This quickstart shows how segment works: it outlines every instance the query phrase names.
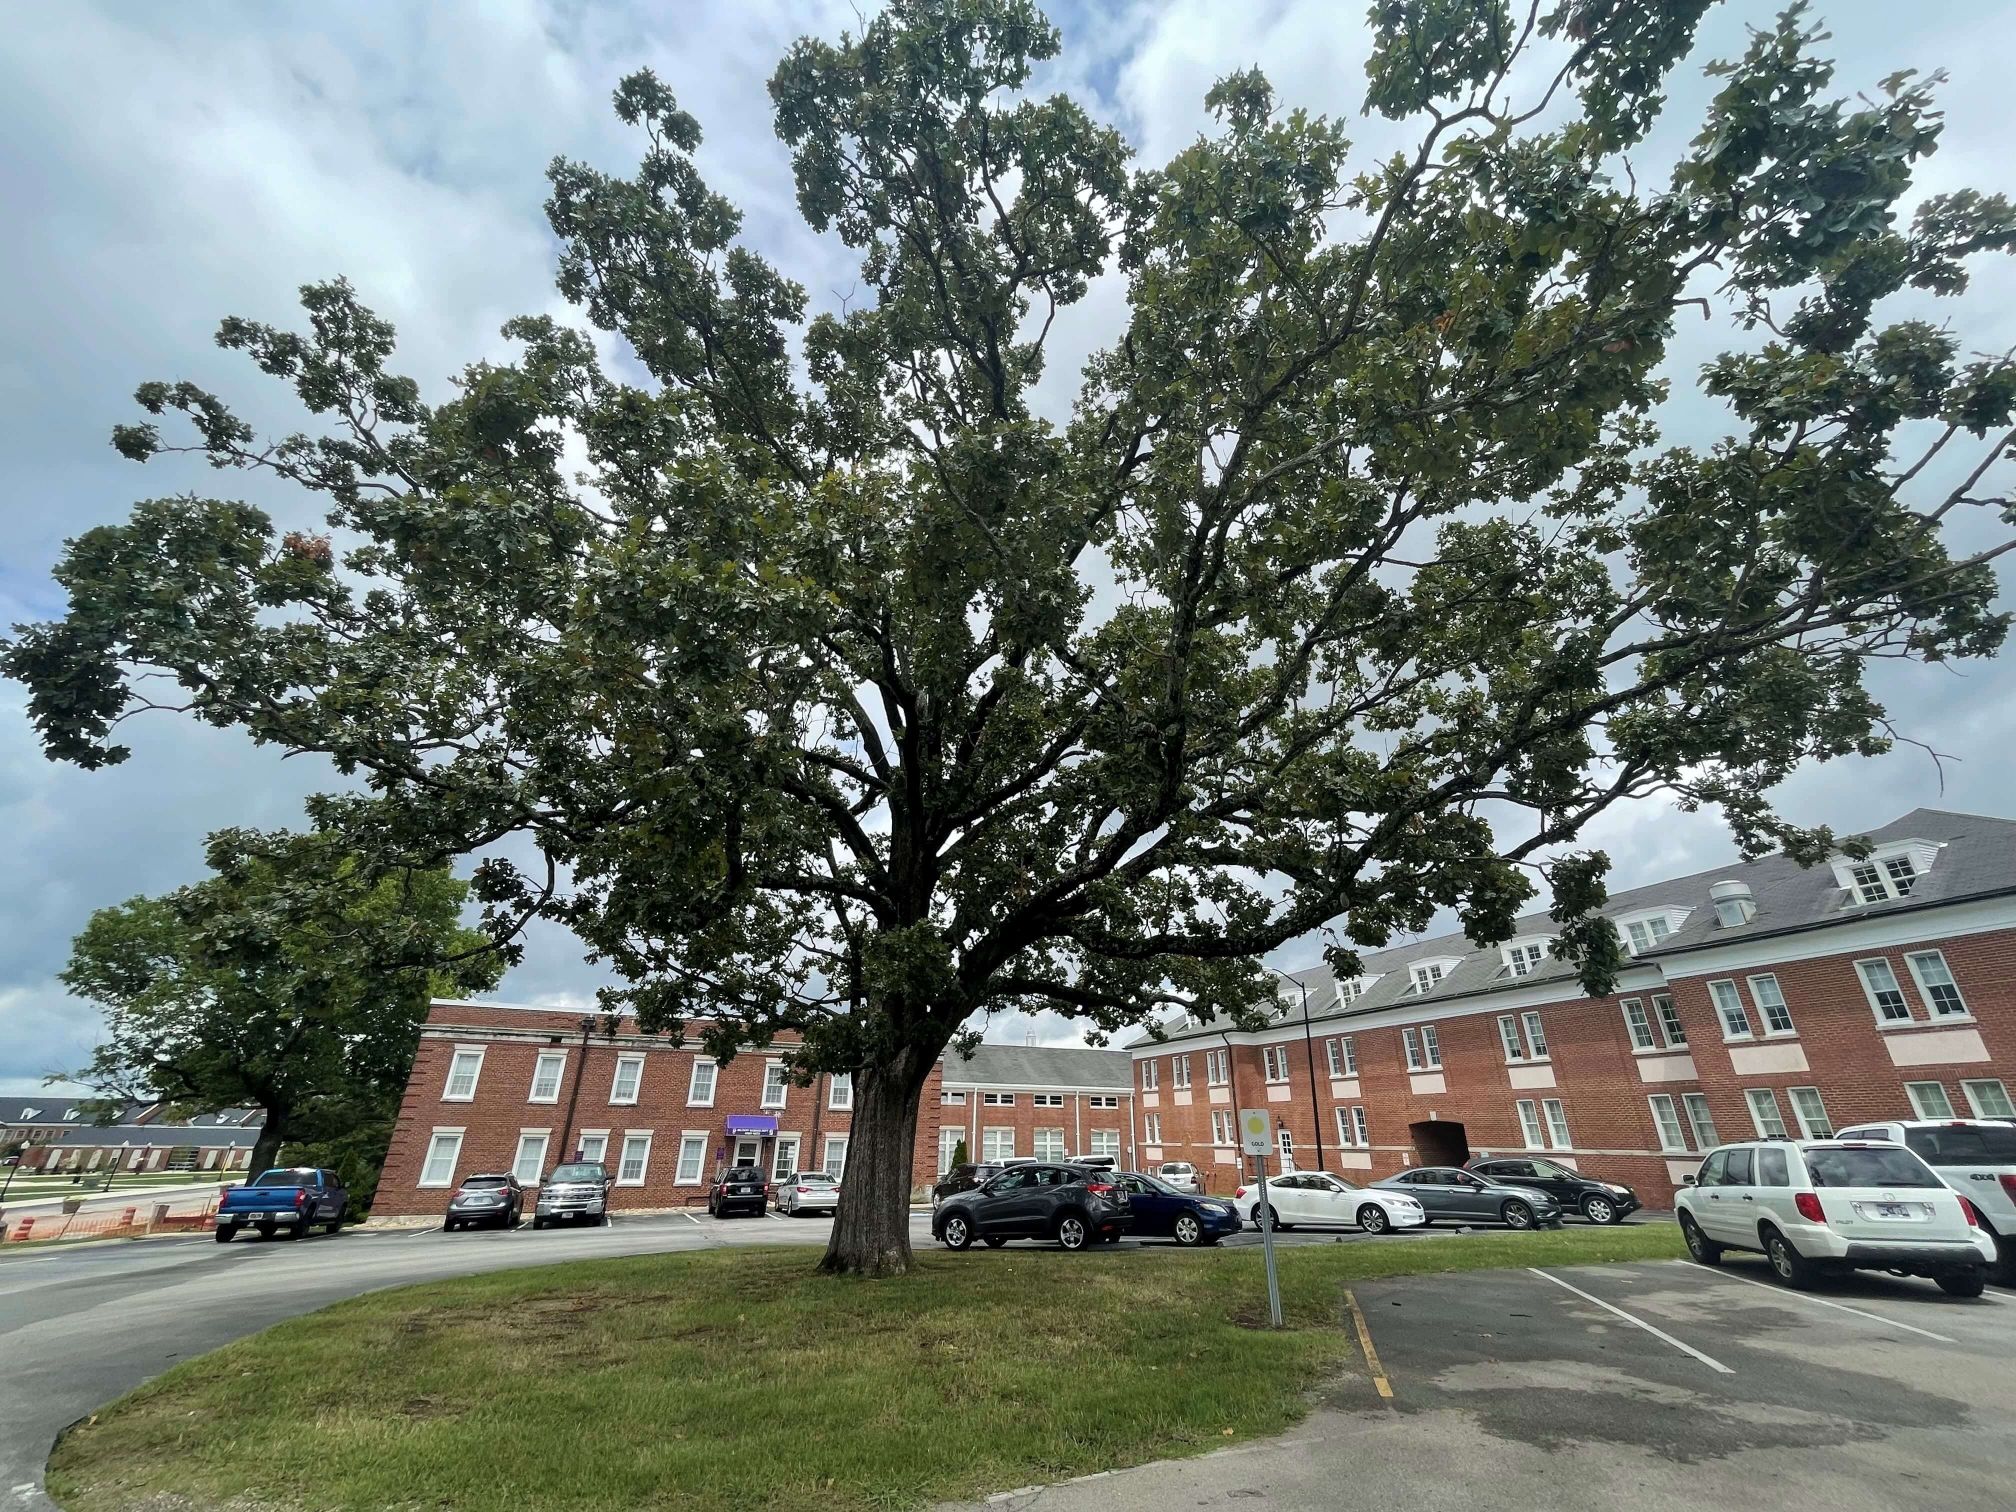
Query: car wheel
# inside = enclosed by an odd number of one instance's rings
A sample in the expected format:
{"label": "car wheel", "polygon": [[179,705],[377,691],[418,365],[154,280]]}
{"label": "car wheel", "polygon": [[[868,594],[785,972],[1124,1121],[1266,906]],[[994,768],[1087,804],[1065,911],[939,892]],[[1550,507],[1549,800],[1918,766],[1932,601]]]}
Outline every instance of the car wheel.
{"label": "car wheel", "polygon": [[1203,1235],[1201,1224],[1194,1215],[1185,1213],[1178,1216],[1173,1226],[1173,1237],[1178,1245],[1188,1247],[1197,1245],[1201,1242]]}
{"label": "car wheel", "polygon": [[1366,1233],[1376,1235],[1386,1233],[1390,1226],[1388,1216],[1382,1207],[1369,1203],[1361,1207],[1356,1214],[1356,1220],[1360,1228]]}
{"label": "car wheel", "polygon": [[1950,1296],[1966,1298],[1980,1297],[1985,1289],[1986,1277],[1982,1270],[1942,1274],[1935,1279],[1943,1292]]}
{"label": "car wheel", "polygon": [[1084,1218],[1076,1214],[1066,1214],[1057,1222],[1056,1239],[1060,1247],[1068,1251],[1078,1251],[1084,1249],[1091,1240],[1091,1232]]}
{"label": "car wheel", "polygon": [[990,1236],[984,1239],[985,1245],[991,1249],[997,1249],[1004,1246],[1007,1241],[1005,1237],[995,1236]]}
{"label": "car wheel", "polygon": [[1525,1230],[1534,1227],[1534,1215],[1532,1210],[1526,1203],[1515,1200],[1506,1203],[1501,1211],[1502,1221],[1510,1228],[1517,1230]]}
{"label": "car wheel", "polygon": [[270,1241],[276,1236],[276,1226],[267,1222],[256,1225],[256,1230],[260,1235],[262,1239]]}
{"label": "car wheel", "polygon": [[218,1226],[215,1230],[214,1238],[217,1243],[229,1243],[235,1235],[235,1228],[228,1226]]}
{"label": "car wheel", "polygon": [[1679,1215],[1678,1222],[1690,1256],[1696,1263],[1706,1266],[1715,1266],[1720,1264],[1723,1254],[1723,1246],[1707,1239],[1694,1217],[1684,1212]]}
{"label": "car wheel", "polygon": [[547,1220],[543,1217],[536,1215],[532,1221],[532,1227],[536,1232],[545,1228]]}
{"label": "car wheel", "polygon": [[1616,1223],[1619,1219],[1614,1202],[1606,1196],[1592,1195],[1586,1198],[1582,1206],[1583,1215],[1590,1223],[1598,1225],[1608,1225]]}
{"label": "car wheel", "polygon": [[946,1247],[956,1250],[962,1250],[970,1246],[973,1236],[968,1220],[962,1215],[956,1214],[946,1219],[941,1232],[941,1238]]}
{"label": "car wheel", "polygon": [[1277,1210],[1270,1204],[1256,1204],[1252,1214],[1252,1221],[1256,1229],[1262,1229],[1264,1216],[1266,1226],[1272,1227],[1275,1231],[1285,1231],[1289,1227],[1281,1222]]}
{"label": "car wheel", "polygon": [[1764,1238],[1766,1256],[1774,1272],[1789,1287],[1804,1290],[1812,1286],[1818,1274],[1817,1269],[1811,1262],[1802,1257],[1783,1235],[1774,1229],[1765,1231]]}

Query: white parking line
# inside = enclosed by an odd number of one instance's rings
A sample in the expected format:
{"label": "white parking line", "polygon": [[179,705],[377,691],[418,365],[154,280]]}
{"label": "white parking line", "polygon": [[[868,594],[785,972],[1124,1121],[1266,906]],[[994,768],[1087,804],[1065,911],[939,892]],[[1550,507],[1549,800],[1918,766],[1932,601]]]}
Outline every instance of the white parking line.
{"label": "white parking line", "polygon": [[1831,1308],[1943,1343],[1956,1344],[1957,1340],[1929,1330],[1839,1303],[1732,1274],[1723,1269],[1709,1272],[1706,1268],[1677,1260],[1670,1263],[1699,1273],[1704,1281],[1712,1277],[1739,1282],[1766,1290],[1786,1300],[1805,1302]]}
{"label": "white parking line", "polygon": [[1648,1322],[1578,1288],[1558,1277],[1536,1268],[1528,1267],[1530,1272],[1545,1279],[1598,1306],[1654,1336],[1663,1342],[1707,1365],[1718,1373],[1734,1374],[1732,1369],[1699,1350],[1681,1341]]}

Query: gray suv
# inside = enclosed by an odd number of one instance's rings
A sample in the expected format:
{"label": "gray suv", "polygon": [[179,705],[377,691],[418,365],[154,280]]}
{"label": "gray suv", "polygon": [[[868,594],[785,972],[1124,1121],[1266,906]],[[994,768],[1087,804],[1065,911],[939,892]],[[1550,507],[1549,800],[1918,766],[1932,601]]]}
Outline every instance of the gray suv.
{"label": "gray suv", "polygon": [[600,1162],[570,1162],[557,1166],[542,1185],[535,1206],[532,1228],[541,1229],[552,1223],[584,1221],[595,1226],[605,1223],[609,1179],[605,1167]]}

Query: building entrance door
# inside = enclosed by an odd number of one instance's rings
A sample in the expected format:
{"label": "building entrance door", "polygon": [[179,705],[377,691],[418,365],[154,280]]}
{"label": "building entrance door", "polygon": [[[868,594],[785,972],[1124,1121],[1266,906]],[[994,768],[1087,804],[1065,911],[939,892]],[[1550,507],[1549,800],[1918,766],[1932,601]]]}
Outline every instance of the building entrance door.
{"label": "building entrance door", "polygon": [[1463,1166],[1471,1154],[1465,1127],[1461,1122],[1441,1120],[1425,1120],[1410,1124],[1410,1135],[1417,1155],[1417,1164],[1425,1166]]}
{"label": "building entrance door", "polygon": [[760,1141],[754,1137],[739,1137],[734,1144],[734,1157],[731,1164],[735,1166],[750,1166],[759,1164]]}

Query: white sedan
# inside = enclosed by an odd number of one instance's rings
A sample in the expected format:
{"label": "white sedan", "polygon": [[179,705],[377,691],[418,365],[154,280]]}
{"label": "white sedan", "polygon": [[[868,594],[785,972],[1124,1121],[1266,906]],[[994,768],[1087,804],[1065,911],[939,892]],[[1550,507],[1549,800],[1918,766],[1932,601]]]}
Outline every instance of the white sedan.
{"label": "white sedan", "polygon": [[778,1213],[792,1215],[813,1212],[836,1213],[841,1189],[836,1179],[823,1171],[795,1172],[777,1184],[774,1205]]}
{"label": "white sedan", "polygon": [[[1326,1172],[1301,1172],[1268,1179],[1265,1204],[1273,1209],[1273,1227],[1284,1229],[1305,1226],[1357,1227],[1370,1234],[1421,1226],[1427,1221],[1421,1202],[1404,1193],[1360,1186]],[[1259,1228],[1262,1206],[1258,1184],[1240,1186],[1234,1194],[1243,1215]]]}

